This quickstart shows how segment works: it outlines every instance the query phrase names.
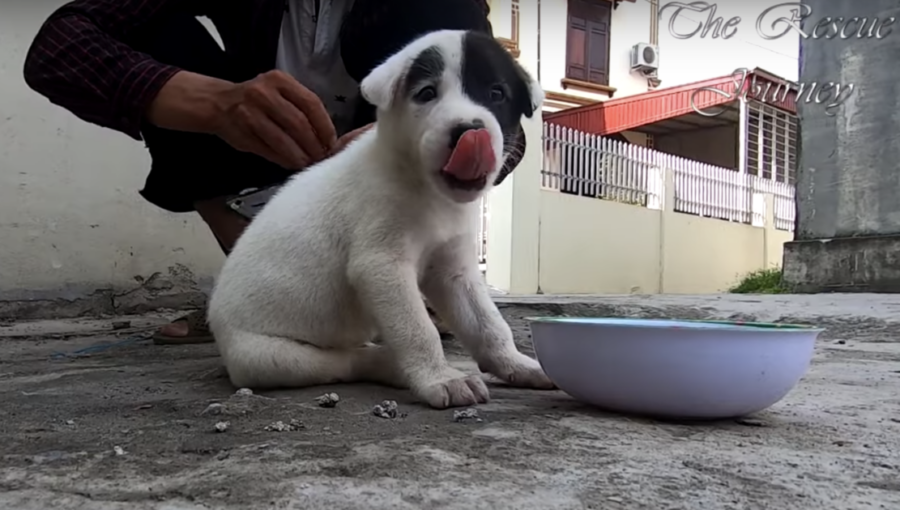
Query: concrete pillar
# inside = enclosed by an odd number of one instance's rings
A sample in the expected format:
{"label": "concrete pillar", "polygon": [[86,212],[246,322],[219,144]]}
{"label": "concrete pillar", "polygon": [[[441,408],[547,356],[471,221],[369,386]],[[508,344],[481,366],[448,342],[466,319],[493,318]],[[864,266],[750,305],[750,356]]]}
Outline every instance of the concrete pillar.
{"label": "concrete pillar", "polygon": [[768,269],[773,267],[777,267],[781,261],[779,256],[784,248],[779,241],[779,233],[775,226],[775,197],[772,193],[767,193],[763,196],[765,211],[763,225],[764,230],[763,245],[763,260],[764,268]]}
{"label": "concrete pillar", "polygon": [[666,165],[661,167],[662,190],[663,196],[660,211],[659,242],[659,272],[657,293],[662,294],[666,293],[668,289],[667,283],[668,267],[668,255],[667,246],[670,241],[666,235],[669,230],[669,222],[675,214],[676,197],[675,174],[673,169]]}
{"label": "concrete pillar", "polygon": [[[896,70],[900,55],[900,6],[896,0],[807,0],[812,12],[803,25],[810,37],[801,37],[801,65],[800,80],[805,89],[799,101],[801,137],[797,187],[798,213],[796,240],[785,245],[783,265],[785,283],[798,292],[900,292],[900,135],[900,84]],[[811,37],[817,22],[827,16],[833,19],[867,19],[866,25],[848,27],[849,38]],[[844,88],[839,100],[835,101],[835,91],[828,82],[840,83]]]}
{"label": "concrete pillar", "polygon": [[[539,271],[540,175],[543,154],[542,131],[542,115],[537,111],[532,119],[523,121],[527,147],[521,163],[500,186],[491,191],[489,195],[490,222],[488,226],[487,265],[486,277],[489,284],[512,294],[532,294],[539,291]],[[519,43],[520,55],[519,61],[527,71],[535,75],[538,61],[537,18],[536,2],[521,2],[520,19],[521,34]],[[494,2],[491,9],[496,9],[497,4],[508,6],[510,2]],[[498,18],[504,18],[498,13]]]}

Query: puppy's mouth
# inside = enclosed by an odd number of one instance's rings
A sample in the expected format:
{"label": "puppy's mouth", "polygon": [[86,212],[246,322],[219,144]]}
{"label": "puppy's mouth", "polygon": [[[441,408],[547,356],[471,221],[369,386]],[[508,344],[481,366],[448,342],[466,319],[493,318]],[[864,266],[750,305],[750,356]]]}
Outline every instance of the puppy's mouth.
{"label": "puppy's mouth", "polygon": [[482,177],[475,180],[461,180],[453,176],[446,173],[442,173],[442,177],[447,185],[452,189],[463,191],[479,191],[485,188],[487,184],[487,177]]}
{"label": "puppy's mouth", "polygon": [[467,131],[462,135],[454,148],[448,161],[440,173],[449,188],[464,191],[480,191],[486,187],[488,180],[488,176],[493,170],[496,163],[496,158],[492,147],[490,133],[485,129],[473,129]]}

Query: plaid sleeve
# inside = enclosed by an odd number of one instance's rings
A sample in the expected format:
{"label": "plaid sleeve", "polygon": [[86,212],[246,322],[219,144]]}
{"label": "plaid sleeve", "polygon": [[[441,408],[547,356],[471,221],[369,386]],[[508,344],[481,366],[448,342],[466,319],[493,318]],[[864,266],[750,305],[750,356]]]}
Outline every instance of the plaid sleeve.
{"label": "plaid sleeve", "polygon": [[164,11],[174,8],[197,10],[196,14],[202,14],[201,0],[75,0],[55,11],[42,26],[27,53],[24,69],[25,82],[34,90],[48,98],[51,102],[68,110],[83,120],[120,131],[136,139],[141,140],[140,128],[145,110],[161,88],[180,69],[157,62],[147,55],[132,49],[125,43],[132,34]]}

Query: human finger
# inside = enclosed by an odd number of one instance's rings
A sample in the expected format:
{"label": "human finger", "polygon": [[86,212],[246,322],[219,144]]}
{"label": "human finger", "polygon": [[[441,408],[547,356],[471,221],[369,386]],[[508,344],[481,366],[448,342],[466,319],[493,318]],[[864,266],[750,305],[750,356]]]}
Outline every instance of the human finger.
{"label": "human finger", "polygon": [[253,135],[261,145],[267,148],[270,155],[269,159],[286,168],[295,169],[303,167],[309,160],[308,156],[299,145],[272,120],[264,115],[258,115],[251,119],[248,123]]}
{"label": "human finger", "polygon": [[315,130],[307,116],[286,99],[279,97],[274,102],[269,114],[310,158],[314,161],[319,161],[327,155],[327,149],[320,141]]}
{"label": "human finger", "polygon": [[345,134],[339,138],[329,155],[330,156],[338,153],[348,146],[353,141],[361,135],[372,128],[375,124],[371,124],[358,128]]}
{"label": "human finger", "polygon": [[332,149],[337,140],[337,134],[330,116],[320,98],[311,91],[292,79],[283,83],[279,89],[285,99],[289,101],[304,113],[322,145],[327,150]]}

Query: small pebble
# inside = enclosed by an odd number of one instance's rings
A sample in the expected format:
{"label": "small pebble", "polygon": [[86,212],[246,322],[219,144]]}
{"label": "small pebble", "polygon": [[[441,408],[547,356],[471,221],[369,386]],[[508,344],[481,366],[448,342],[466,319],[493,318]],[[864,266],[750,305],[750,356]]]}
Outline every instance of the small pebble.
{"label": "small pebble", "polygon": [[113,450],[117,456],[125,455],[125,452],[123,448],[119,446],[114,446]]}
{"label": "small pebble", "polygon": [[615,502],[620,503],[624,502],[623,498],[617,497],[608,497],[607,500],[611,502]]}
{"label": "small pebble", "polygon": [[336,407],[340,399],[339,395],[335,393],[327,393],[317,398],[316,401],[319,406],[325,408],[332,408]]}
{"label": "small pebble", "polygon": [[215,424],[215,431],[221,433],[226,432],[230,426],[230,423],[226,421],[222,421]]}
{"label": "small pebble", "polygon": [[373,410],[373,414],[378,417],[386,419],[393,419],[398,417],[398,405],[396,401],[390,400],[384,400],[381,404],[374,406]]}
{"label": "small pebble", "polygon": [[289,423],[285,423],[282,421],[277,421],[265,427],[265,430],[271,432],[288,432],[297,431],[307,428],[301,422],[295,419],[291,419]]}
{"label": "small pebble", "polygon": [[221,414],[224,410],[224,406],[219,403],[212,403],[203,411],[202,415],[217,415]]}
{"label": "small pebble", "polygon": [[456,422],[472,421],[473,420],[479,423],[483,421],[479,416],[477,409],[473,408],[466,408],[468,409],[458,410],[454,411],[453,417],[453,421]]}
{"label": "small pebble", "polygon": [[75,421],[73,420],[66,420],[66,424],[72,426],[76,425],[75,424]]}
{"label": "small pebble", "polygon": [[235,394],[235,395],[242,396],[250,396],[254,394],[254,393],[251,389],[247,388],[242,388],[238,390],[237,390]]}
{"label": "small pebble", "polygon": [[748,418],[741,418],[734,421],[740,425],[752,427],[767,427],[768,425],[767,423],[761,420]]}

